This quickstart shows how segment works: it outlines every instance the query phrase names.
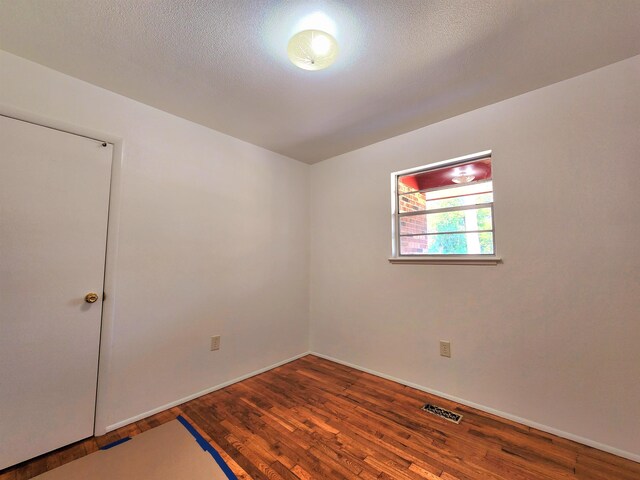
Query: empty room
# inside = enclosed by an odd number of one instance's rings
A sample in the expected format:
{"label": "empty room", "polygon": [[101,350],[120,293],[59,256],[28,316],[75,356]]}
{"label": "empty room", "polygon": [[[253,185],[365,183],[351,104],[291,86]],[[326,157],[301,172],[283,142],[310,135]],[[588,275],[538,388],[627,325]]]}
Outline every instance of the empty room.
{"label": "empty room", "polygon": [[640,0],[0,0],[0,480],[351,480],[640,480]]}

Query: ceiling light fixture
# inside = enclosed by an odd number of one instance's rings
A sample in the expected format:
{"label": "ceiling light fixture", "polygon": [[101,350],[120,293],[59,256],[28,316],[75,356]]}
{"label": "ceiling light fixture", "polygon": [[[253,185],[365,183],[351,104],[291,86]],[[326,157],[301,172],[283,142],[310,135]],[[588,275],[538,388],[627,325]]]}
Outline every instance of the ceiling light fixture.
{"label": "ceiling light fixture", "polygon": [[288,46],[288,56],[294,65],[305,70],[320,70],[328,67],[333,64],[338,53],[338,46],[334,37],[327,33],[319,30],[304,30],[294,35],[290,40]]}
{"label": "ceiling light fixture", "polygon": [[473,170],[471,166],[467,166],[465,170],[463,170],[458,167],[455,169],[452,178],[452,182],[458,184],[462,184],[469,183],[475,179],[475,175],[473,174]]}

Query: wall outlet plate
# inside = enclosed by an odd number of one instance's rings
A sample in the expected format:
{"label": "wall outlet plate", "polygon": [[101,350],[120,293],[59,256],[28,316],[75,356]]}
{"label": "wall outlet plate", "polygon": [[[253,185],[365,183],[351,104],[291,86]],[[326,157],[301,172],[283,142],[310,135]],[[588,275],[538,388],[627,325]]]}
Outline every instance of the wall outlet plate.
{"label": "wall outlet plate", "polygon": [[440,354],[441,356],[450,358],[451,356],[451,345],[449,341],[440,341]]}
{"label": "wall outlet plate", "polygon": [[220,335],[216,335],[211,337],[211,344],[210,349],[211,351],[215,351],[220,349],[221,337]]}

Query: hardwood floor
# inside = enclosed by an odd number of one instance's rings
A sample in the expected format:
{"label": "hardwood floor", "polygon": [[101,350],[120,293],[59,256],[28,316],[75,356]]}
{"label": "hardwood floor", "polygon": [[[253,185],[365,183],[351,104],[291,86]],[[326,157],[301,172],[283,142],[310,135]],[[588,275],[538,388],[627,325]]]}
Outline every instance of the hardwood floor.
{"label": "hardwood floor", "polygon": [[[286,365],[212,393],[100,437],[92,438],[24,463],[0,473],[0,480],[18,480],[27,479],[74,459],[95,451],[100,447],[120,438],[137,434],[171,420],[180,414],[186,417],[221,454],[239,479],[283,479],[287,480],[394,479],[465,480],[469,479],[518,480],[573,479],[596,480],[640,480],[640,464],[627,460],[461,405],[313,356],[307,356]],[[462,422],[457,425],[421,411],[420,407],[428,401],[465,415]]]}

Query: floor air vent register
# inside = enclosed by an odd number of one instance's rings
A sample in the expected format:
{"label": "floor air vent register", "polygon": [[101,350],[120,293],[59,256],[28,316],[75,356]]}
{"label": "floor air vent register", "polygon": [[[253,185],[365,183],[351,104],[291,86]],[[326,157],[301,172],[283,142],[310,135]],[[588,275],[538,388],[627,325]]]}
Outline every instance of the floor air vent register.
{"label": "floor air vent register", "polygon": [[437,406],[430,404],[425,404],[421,409],[425,411],[449,421],[454,423],[459,424],[462,418],[462,415],[453,412]]}

